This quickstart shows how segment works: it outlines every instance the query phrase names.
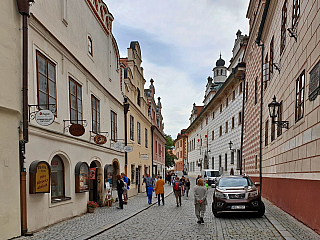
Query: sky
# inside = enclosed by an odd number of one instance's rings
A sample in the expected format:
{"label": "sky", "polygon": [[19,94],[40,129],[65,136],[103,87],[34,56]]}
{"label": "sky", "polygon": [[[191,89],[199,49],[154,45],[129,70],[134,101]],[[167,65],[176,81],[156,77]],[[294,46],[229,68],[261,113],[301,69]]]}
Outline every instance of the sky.
{"label": "sky", "polygon": [[227,68],[232,55],[232,50],[238,29],[248,35],[249,23],[246,17],[249,0],[162,0],[158,1],[152,0],[104,0],[109,10],[114,17],[113,26],[113,33],[118,45],[121,57],[127,57],[127,49],[132,41],[139,41],[143,61],[141,65],[144,69],[144,77],[146,81],[145,88],[149,87],[151,78],[153,78],[157,97],[161,96],[162,112],[164,120],[164,132],[174,139],[181,130],[188,128],[193,102],[198,106],[203,105],[204,94],[208,76],[213,76],[212,71],[221,52]]}

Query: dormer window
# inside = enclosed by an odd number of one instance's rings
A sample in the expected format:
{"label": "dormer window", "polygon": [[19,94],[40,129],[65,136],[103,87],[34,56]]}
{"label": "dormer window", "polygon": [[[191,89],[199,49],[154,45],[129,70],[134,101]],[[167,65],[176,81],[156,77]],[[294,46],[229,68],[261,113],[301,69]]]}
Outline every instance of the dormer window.
{"label": "dormer window", "polygon": [[92,57],[93,55],[93,42],[91,37],[89,35],[88,38],[88,52]]}

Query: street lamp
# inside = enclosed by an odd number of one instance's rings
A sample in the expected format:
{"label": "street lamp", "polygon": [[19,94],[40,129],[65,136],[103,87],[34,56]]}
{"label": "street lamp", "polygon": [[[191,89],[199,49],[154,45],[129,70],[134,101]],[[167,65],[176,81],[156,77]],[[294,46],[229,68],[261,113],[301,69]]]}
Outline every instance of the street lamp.
{"label": "street lamp", "polygon": [[235,152],[236,150],[237,149],[232,149],[232,146],[233,144],[231,140],[230,141],[228,144],[229,144],[229,148],[231,152]]}
{"label": "street lamp", "polygon": [[276,101],[276,97],[274,95],[272,102],[268,104],[269,112],[269,114],[272,119],[272,124],[277,124],[279,127],[288,129],[289,127],[289,122],[287,121],[275,121],[275,118],[277,118],[279,106],[281,105],[280,103]]}

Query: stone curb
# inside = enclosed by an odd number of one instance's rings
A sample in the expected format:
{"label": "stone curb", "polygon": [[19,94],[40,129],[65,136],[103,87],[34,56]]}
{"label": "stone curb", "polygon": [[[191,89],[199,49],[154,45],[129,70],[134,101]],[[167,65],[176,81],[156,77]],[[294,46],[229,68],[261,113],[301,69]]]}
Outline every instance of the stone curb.
{"label": "stone curb", "polygon": [[[88,232],[79,237],[78,237],[73,240],[87,240],[92,238],[122,223],[135,216],[144,211],[157,204],[159,204],[156,202],[152,204],[137,211],[137,212],[126,217],[120,221],[112,224],[108,224],[104,226],[100,227],[95,230]],[[172,191],[165,196],[165,198],[166,198],[174,192]]]}
{"label": "stone curb", "polygon": [[288,240],[296,240],[296,238],[292,236],[292,234],[282,225],[266,210],[265,214],[264,214],[265,216],[268,220],[275,228],[283,238],[283,239]]}

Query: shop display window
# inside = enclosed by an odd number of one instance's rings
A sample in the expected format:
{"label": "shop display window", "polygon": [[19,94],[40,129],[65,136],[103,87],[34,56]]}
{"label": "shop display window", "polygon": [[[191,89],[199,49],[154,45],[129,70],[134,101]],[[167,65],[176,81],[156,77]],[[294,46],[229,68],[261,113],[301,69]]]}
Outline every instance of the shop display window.
{"label": "shop display window", "polygon": [[83,162],[79,162],[76,164],[75,171],[75,191],[76,193],[80,193],[89,191],[89,167],[87,163]]}

